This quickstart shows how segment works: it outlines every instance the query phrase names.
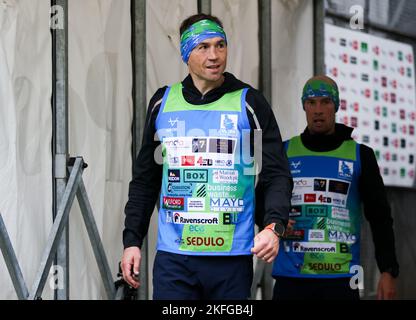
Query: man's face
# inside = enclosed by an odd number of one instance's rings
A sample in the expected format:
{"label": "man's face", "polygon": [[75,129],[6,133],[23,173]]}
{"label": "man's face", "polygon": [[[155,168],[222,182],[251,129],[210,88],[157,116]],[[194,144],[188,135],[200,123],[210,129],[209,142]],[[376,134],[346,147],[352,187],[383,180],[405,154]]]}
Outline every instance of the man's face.
{"label": "man's face", "polygon": [[192,77],[202,81],[215,82],[220,80],[226,67],[227,57],[227,47],[223,38],[219,37],[206,39],[195,47],[191,53],[188,62],[189,71]]}
{"label": "man's face", "polygon": [[311,134],[324,134],[326,135],[334,133],[335,129],[335,106],[333,102],[330,98],[326,97],[314,97],[306,99],[304,106],[306,114],[308,129]]}

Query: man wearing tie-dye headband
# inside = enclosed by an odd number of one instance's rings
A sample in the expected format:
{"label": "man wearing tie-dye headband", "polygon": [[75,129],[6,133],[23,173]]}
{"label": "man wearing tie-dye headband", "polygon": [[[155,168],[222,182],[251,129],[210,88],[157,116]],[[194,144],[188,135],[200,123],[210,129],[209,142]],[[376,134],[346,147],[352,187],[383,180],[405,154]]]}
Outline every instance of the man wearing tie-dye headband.
{"label": "man wearing tie-dye headband", "polygon": [[[158,227],[158,240],[153,272],[153,299],[189,300],[248,299],[253,279],[253,254],[268,263],[273,262],[278,250],[279,238],[283,233],[288,220],[292,182],[278,126],[271,107],[261,93],[224,70],[227,64],[228,42],[222,23],[218,18],[200,13],[184,20],[180,27],[180,53],[189,70],[189,75],[181,82],[159,89],[150,100],[142,146],[135,164],[134,176],[130,184],[129,199],[125,208],[125,229],[123,233],[124,251],[122,265],[124,279],[134,287],[139,285],[138,279],[133,277],[139,270],[141,245],[148,229],[151,215],[159,194]],[[254,207],[264,201],[260,224],[267,227],[256,235],[254,228]],[[261,201],[254,198],[255,174],[259,183],[265,186]],[[163,163],[155,163],[158,158],[163,158]],[[156,135],[160,141],[154,141]],[[252,151],[256,159],[254,164]]]}
{"label": "man wearing tie-dye headband", "polygon": [[377,263],[381,274],[377,294],[378,299],[394,299],[396,288],[395,279],[398,275],[399,269],[395,252],[395,244],[390,207],[385,194],[384,186],[373,150],[369,147],[354,141],[351,136],[353,128],[335,122],[335,116],[339,106],[339,96],[338,87],[334,80],[324,75],[319,75],[308,80],[303,89],[301,100],[306,115],[307,127],[303,133],[285,142],[285,148],[291,167],[295,186],[293,192],[289,225],[285,234],[281,240],[279,253],[274,265],[272,274],[276,281],[273,298],[277,300],[310,299],[341,299],[352,300],[359,299],[359,293],[354,276],[363,282],[360,264],[360,239],[361,213],[362,208],[371,228]]}

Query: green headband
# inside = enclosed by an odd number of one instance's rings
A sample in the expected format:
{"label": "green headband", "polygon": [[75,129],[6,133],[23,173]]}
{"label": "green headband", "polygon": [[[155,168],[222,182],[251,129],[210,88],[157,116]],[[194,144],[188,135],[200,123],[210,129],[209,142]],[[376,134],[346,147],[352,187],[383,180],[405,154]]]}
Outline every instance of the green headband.
{"label": "green headband", "polygon": [[307,82],[304,86],[301,101],[303,106],[305,102],[308,98],[319,97],[328,97],[334,102],[335,108],[335,112],[337,112],[339,107],[339,94],[338,87],[330,84],[322,80],[315,79]]}
{"label": "green headband", "polygon": [[190,55],[193,49],[200,43],[206,39],[217,37],[220,37],[224,39],[227,44],[227,41],[225,33],[222,27],[216,23],[210,20],[206,19],[197,22],[190,26],[181,36],[181,53],[183,61],[187,63]]}

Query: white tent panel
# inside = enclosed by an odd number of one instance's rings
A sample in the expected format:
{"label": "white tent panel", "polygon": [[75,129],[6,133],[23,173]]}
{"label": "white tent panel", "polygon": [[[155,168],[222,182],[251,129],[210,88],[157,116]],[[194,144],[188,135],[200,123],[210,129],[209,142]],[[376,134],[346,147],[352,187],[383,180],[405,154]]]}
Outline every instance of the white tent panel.
{"label": "white tent panel", "polygon": [[259,39],[258,34],[259,30],[258,25],[258,8],[257,1],[247,0],[217,0],[212,2],[212,14],[218,17],[223,23],[228,40],[228,58],[226,71],[233,73],[239,79],[249,84],[255,88],[258,88],[259,70]]}
{"label": "white tent panel", "polygon": [[[5,0],[0,2],[0,211],[4,220],[29,290],[31,289],[52,222],[52,170],[51,147],[52,132],[51,91],[51,41],[49,25],[49,2],[40,0],[27,0],[21,1]],[[16,295],[2,256],[0,254],[0,299],[17,299]],[[51,289],[46,285],[43,298],[51,297]]]}
{"label": "white tent panel", "polygon": [[[71,0],[69,4],[69,66],[70,154],[83,156],[89,166],[84,172],[84,181],[114,279],[117,271],[117,264],[121,257],[122,251],[121,233],[123,228],[124,217],[123,210],[127,200],[128,184],[131,178],[131,160],[132,82],[130,1],[108,0]],[[71,212],[70,223],[70,299],[89,299],[106,298],[101,279],[78,206],[77,204]]]}
{"label": "white tent panel", "polygon": [[313,75],[313,1],[285,0],[272,0],[272,84],[273,82],[272,105],[284,140],[301,133],[304,129],[306,125],[306,120],[300,100],[303,86],[307,79]]}
{"label": "white tent panel", "polygon": [[170,85],[183,80],[187,73],[187,68],[181,59],[180,48],[180,40],[179,29],[181,21],[193,14],[197,13],[197,1],[191,0],[154,0],[150,1],[146,1],[146,17],[147,71],[147,96],[148,102],[156,90],[165,85]]}

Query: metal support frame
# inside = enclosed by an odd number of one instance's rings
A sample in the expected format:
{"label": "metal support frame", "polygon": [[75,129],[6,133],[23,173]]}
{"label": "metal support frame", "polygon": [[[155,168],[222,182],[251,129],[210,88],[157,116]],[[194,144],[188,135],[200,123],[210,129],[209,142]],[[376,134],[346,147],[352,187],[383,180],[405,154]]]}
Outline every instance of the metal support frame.
{"label": "metal support frame", "polygon": [[[271,0],[258,0],[259,32],[260,58],[260,62],[259,87],[267,101],[271,104],[272,102],[272,29]],[[251,290],[251,298],[256,299],[257,290],[260,286],[262,294],[262,299],[270,300],[272,298],[273,288],[273,280],[271,276],[271,265],[265,263],[261,260],[257,260],[257,264],[254,271],[253,282]]]}
{"label": "metal support frame", "polygon": [[260,55],[260,75],[259,87],[268,102],[271,103],[272,101],[272,60],[271,56],[272,52],[272,39],[271,34],[272,30],[271,21],[271,0],[258,0],[259,20],[259,33]]}
{"label": "metal support frame", "polygon": [[18,299],[22,300],[27,298],[29,295],[29,293],[24,280],[22,272],[19,265],[9,237],[1,213],[0,214],[0,249],[2,252],[5,262],[13,283]]}
{"label": "metal support frame", "polygon": [[54,257],[59,247],[60,241],[68,224],[70,210],[76,195],[79,202],[84,221],[90,241],[104,285],[108,299],[114,299],[116,294],[113,279],[95,221],[82,178],[82,174],[86,165],[81,157],[74,158],[74,159],[74,164],[69,166],[70,175],[59,206],[58,212],[55,218],[41,261],[32,289],[29,294],[26,286],[14,251],[8,236],[7,230],[0,214],[0,248],[2,252],[16,291],[19,299],[24,299],[35,300],[40,298],[47,280]]}
{"label": "metal support frame", "polygon": [[[146,0],[131,0],[131,7],[132,33],[132,52],[133,74],[133,119],[132,134],[133,138],[132,145],[132,154],[133,162],[136,160],[141,146],[143,129],[145,124],[147,99],[146,94],[146,90],[147,86],[146,81]],[[141,248],[141,263],[140,268],[142,276],[140,280],[141,285],[138,290],[138,299],[147,300],[149,291],[148,270],[148,240],[145,238]]]}
{"label": "metal support frame", "polygon": [[325,74],[325,56],[324,52],[325,48],[325,36],[324,29],[325,9],[324,0],[314,0],[314,6],[313,11],[314,19],[313,23],[314,27],[314,44],[313,42],[314,50],[314,75],[321,74]]}
{"label": "metal support frame", "polygon": [[[53,29],[52,34],[53,78],[52,82],[53,92],[52,98],[53,110],[53,188],[53,216],[54,220],[58,217],[60,204],[62,203],[66,186],[67,174],[66,165],[68,158],[68,4],[67,0],[51,0],[51,6],[59,6],[63,9],[64,29]],[[69,296],[69,227],[67,226],[59,243],[55,260],[55,264],[61,267],[64,273],[63,278],[63,290],[57,289],[55,292],[55,299],[62,300],[67,300]]]}
{"label": "metal support frame", "polygon": [[197,3],[198,13],[211,14],[211,0],[198,0]]}

